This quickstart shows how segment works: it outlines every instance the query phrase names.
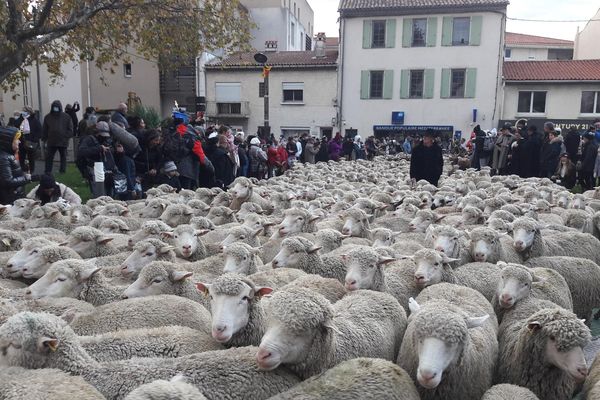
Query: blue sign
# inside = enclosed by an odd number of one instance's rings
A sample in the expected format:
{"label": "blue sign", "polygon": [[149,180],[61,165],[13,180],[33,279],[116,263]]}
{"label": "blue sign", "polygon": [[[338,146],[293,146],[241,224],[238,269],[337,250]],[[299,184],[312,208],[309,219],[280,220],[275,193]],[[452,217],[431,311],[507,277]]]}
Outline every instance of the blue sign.
{"label": "blue sign", "polygon": [[462,138],[462,131],[456,131],[454,135],[454,138],[457,142],[458,141]]}
{"label": "blue sign", "polygon": [[443,132],[454,132],[453,126],[422,125],[374,125],[373,129],[374,133],[390,133],[413,132],[424,132],[428,130],[438,131]]}
{"label": "blue sign", "polygon": [[392,112],[392,125],[404,125],[405,113],[403,112]]}

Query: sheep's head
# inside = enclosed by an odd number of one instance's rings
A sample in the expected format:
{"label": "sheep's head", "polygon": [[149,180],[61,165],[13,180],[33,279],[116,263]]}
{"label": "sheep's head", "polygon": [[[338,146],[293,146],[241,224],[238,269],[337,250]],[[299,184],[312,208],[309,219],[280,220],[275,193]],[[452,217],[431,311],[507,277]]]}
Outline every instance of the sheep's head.
{"label": "sheep's head", "polygon": [[490,228],[477,228],[469,233],[470,239],[470,249],[471,255],[476,262],[486,262],[490,261],[495,262],[494,255],[496,259],[499,257],[500,233]]}
{"label": "sheep's head", "polygon": [[192,211],[195,216],[206,216],[210,210],[210,206],[200,200],[194,199],[193,200],[187,201],[185,204],[189,207],[190,207]]}
{"label": "sheep's head", "polygon": [[57,262],[51,265],[45,274],[26,290],[26,297],[33,299],[38,299],[48,297],[59,298],[64,297],[77,298],[81,291],[82,285],[101,269],[92,261],[74,260],[69,259]]}
{"label": "sheep's head", "polygon": [[199,250],[205,252],[204,244],[202,242],[199,237],[207,233],[207,231],[203,231],[197,230],[190,225],[180,225],[172,231],[167,231],[162,233],[163,237],[167,240],[174,246],[174,250],[177,256],[188,259]]}
{"label": "sheep's head", "polygon": [[414,276],[415,284],[420,288],[424,288],[442,282],[444,273],[446,269],[452,269],[449,265],[452,262],[457,261],[446,256],[446,254],[430,249],[421,249],[412,256],[406,258],[412,259],[416,266]]}
{"label": "sheep's head", "polygon": [[352,291],[362,289],[373,289],[377,282],[376,281],[377,278],[382,279],[383,273],[381,269],[384,265],[395,261],[396,259],[382,256],[376,252],[372,248],[363,247],[351,251],[347,254],[341,256],[347,267],[347,271],[345,279],[345,286],[347,290]]}
{"label": "sheep's head", "polygon": [[33,208],[39,206],[41,202],[26,198],[24,198],[15,200],[13,204],[8,211],[9,215],[14,218],[22,218],[26,219],[30,217]]}
{"label": "sheep's head", "polygon": [[232,204],[233,196],[227,192],[222,192],[218,194],[214,197],[214,198],[210,204],[211,207],[228,207]]}
{"label": "sheep's head", "polygon": [[310,213],[307,209],[297,208],[292,208],[284,212],[284,218],[279,226],[278,233],[280,237],[286,237],[297,233],[314,231],[313,226],[319,217]]}
{"label": "sheep's head", "polygon": [[71,224],[82,224],[86,223],[90,221],[92,216],[92,212],[91,208],[85,205],[74,205],[69,210],[69,216]]}
{"label": "sheep's head", "polygon": [[133,251],[122,264],[121,268],[121,272],[124,277],[131,279],[135,279],[141,270],[147,265],[155,261],[166,254],[173,251],[174,247],[164,243],[158,239],[146,239],[135,244]]}
{"label": "sheep's head", "polygon": [[71,233],[68,241],[66,245],[76,252],[83,258],[91,258],[95,256],[98,246],[106,246],[114,239],[111,237],[106,235],[97,229],[85,226],[82,226],[74,229]]}
{"label": "sheep's head", "polygon": [[319,229],[315,234],[318,244],[323,248],[323,253],[327,253],[342,246],[343,240],[350,237],[348,235],[344,235],[340,232],[336,230],[332,229]]}
{"label": "sheep's head", "polygon": [[206,217],[210,220],[216,225],[223,225],[232,222],[236,221],[234,213],[230,208],[222,206],[212,206]]}
{"label": "sheep's head", "polygon": [[9,251],[13,251],[21,249],[23,245],[23,241],[21,237],[17,232],[6,230],[0,229],[0,251],[4,252]]}
{"label": "sheep's head", "polygon": [[544,279],[537,277],[532,269],[516,264],[509,264],[500,262],[497,264],[503,267],[501,276],[496,293],[500,307],[507,309],[514,307],[516,303],[530,295],[533,286],[540,282],[544,282]]}
{"label": "sheep's head", "polygon": [[192,276],[191,272],[177,270],[174,264],[166,262],[152,262],[141,269],[137,278],[122,294],[122,299],[168,294],[175,294],[177,285],[181,285],[186,279]]}
{"label": "sheep's head", "polygon": [[519,252],[523,252],[530,248],[534,243],[536,236],[540,234],[540,228],[538,223],[536,220],[526,217],[522,217],[513,222],[513,232],[514,246],[515,250]]}
{"label": "sheep's head", "polygon": [[308,255],[317,254],[320,247],[301,237],[291,237],[283,240],[280,251],[274,258],[272,261],[273,268],[295,268],[302,264],[302,263]]}
{"label": "sheep's head", "polygon": [[162,237],[162,233],[166,232],[171,230],[171,228],[163,222],[158,220],[154,220],[145,222],[139,230],[132,235],[128,241],[128,245],[129,249],[133,249],[135,244],[143,240],[151,238],[158,238]]}
{"label": "sheep's head", "polygon": [[170,204],[160,216],[160,220],[172,227],[176,227],[181,224],[185,224],[189,222],[193,214],[192,210],[188,206],[181,204]]}
{"label": "sheep's head", "polygon": [[373,241],[373,247],[388,247],[394,244],[396,236],[393,231],[383,228],[378,228],[371,231],[371,238]]}
{"label": "sheep's head", "polygon": [[130,230],[126,222],[120,219],[114,219],[110,218],[112,219],[107,219],[101,222],[98,229],[102,232],[108,234],[127,234]]}
{"label": "sheep's head", "polygon": [[166,199],[158,198],[154,198],[149,200],[148,200],[145,206],[139,213],[139,218],[159,218],[163,213],[170,203]]}
{"label": "sheep's head", "polygon": [[110,216],[114,217],[123,216],[129,216],[129,211],[127,207],[117,203],[111,203],[102,207],[96,215]]}
{"label": "sheep's head", "polygon": [[218,278],[211,284],[204,283],[200,282],[196,284],[197,289],[210,298],[212,321],[212,335],[214,339],[220,343],[228,343],[234,335],[244,329],[248,324],[251,312],[251,308],[260,298],[273,292],[273,289],[266,287],[258,287],[245,277],[235,274],[224,274]]}
{"label": "sheep's head", "polygon": [[344,225],[342,229],[342,233],[354,237],[361,237],[365,236],[365,232],[369,230],[370,228],[369,220],[370,216],[362,210],[355,208],[351,208],[346,211],[344,217]]}
{"label": "sheep's head", "polygon": [[446,225],[439,225],[433,227],[430,234],[433,241],[433,248],[437,251],[445,254],[449,256],[453,256],[456,252],[456,250],[460,244],[459,241],[460,241],[461,233],[456,229],[450,226]]}
{"label": "sheep's head", "polygon": [[25,264],[22,270],[23,277],[29,279],[37,279],[43,276],[53,263],[63,260],[74,258],[76,259],[80,258],[75,250],[65,247],[53,244],[32,251],[25,261]]}
{"label": "sheep's head", "polygon": [[416,215],[411,221],[409,225],[410,231],[422,233],[426,232],[429,226],[441,220],[444,217],[440,217],[431,211],[427,210],[419,210]]}
{"label": "sheep's head", "polygon": [[237,178],[235,183],[233,187],[229,192],[235,199],[240,199],[245,200],[249,199],[252,195],[252,189],[253,187],[251,181],[247,178]]}
{"label": "sheep's head", "polygon": [[576,195],[575,195],[573,200],[570,206],[570,208],[575,209],[585,210],[586,206],[586,201],[584,196],[580,194]]}
{"label": "sheep's head", "polygon": [[223,248],[223,253],[225,257],[225,262],[223,272],[226,273],[237,273],[243,275],[248,275],[257,271],[250,272],[253,265],[255,270],[255,261],[254,257],[260,253],[260,250],[252,247],[244,243],[234,243]]}
{"label": "sheep's head", "polygon": [[238,242],[247,244],[251,246],[259,246],[258,237],[263,230],[264,229],[260,228],[254,230],[250,228],[243,226],[239,226],[233,228],[229,230],[229,233],[221,243],[221,249],[231,245]]}

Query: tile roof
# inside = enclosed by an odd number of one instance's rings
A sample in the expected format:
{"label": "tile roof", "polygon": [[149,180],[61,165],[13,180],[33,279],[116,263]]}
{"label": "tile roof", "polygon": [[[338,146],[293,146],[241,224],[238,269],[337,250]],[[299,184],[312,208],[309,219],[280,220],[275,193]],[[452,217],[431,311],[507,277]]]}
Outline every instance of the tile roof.
{"label": "tile roof", "polygon": [[339,10],[343,14],[354,14],[358,11],[371,12],[379,10],[384,10],[395,9],[399,10],[406,9],[414,10],[425,9],[437,9],[439,8],[446,9],[488,7],[504,7],[509,4],[509,0],[340,0]]}
{"label": "tile roof", "polygon": [[600,81],[600,60],[567,60],[563,61],[528,61],[504,62],[504,70],[503,74],[506,81]]}
{"label": "tile roof", "polygon": [[505,41],[506,45],[524,45],[547,46],[567,46],[574,47],[574,41],[551,38],[539,36],[529,35],[517,33],[506,32]]}
{"label": "tile roof", "polygon": [[[326,56],[322,58],[317,58],[315,51],[296,51],[274,52],[263,52],[268,58],[268,65],[275,67],[285,67],[289,68],[308,67],[333,67],[337,66],[338,50],[326,50]],[[254,59],[255,52],[242,52],[233,54],[224,59],[217,59],[205,66],[209,69],[232,68],[260,68],[261,66]]]}

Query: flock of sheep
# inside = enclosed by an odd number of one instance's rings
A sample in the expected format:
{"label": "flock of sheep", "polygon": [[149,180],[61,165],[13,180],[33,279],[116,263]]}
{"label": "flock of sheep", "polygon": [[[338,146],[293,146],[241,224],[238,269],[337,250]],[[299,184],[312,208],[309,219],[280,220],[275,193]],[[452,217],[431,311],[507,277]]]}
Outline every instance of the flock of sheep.
{"label": "flock of sheep", "polygon": [[102,197],[71,208],[62,203],[41,205],[25,198],[0,209],[0,399],[187,399],[237,399],[568,400],[581,390],[585,399],[600,400],[600,361],[586,360],[591,339],[589,327],[600,300],[600,190],[574,196],[546,179],[522,179],[512,176],[490,176],[489,171],[446,171],[438,187],[408,179],[408,161],[400,157],[380,157],[373,161],[297,165],[283,176],[261,182],[239,177],[228,192],[205,189],[176,193],[168,185],[149,190],[146,201],[125,203]]}

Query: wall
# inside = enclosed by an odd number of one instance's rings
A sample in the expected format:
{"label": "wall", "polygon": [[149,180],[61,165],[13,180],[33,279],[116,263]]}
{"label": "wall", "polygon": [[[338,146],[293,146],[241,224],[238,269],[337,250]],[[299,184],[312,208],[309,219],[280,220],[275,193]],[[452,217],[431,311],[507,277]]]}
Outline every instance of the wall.
{"label": "wall", "polygon": [[[326,70],[322,69],[316,69],[294,70],[273,68],[270,74],[270,124],[273,132],[277,137],[281,132],[281,128],[309,128],[314,136],[319,136],[321,127],[332,127],[332,120],[335,116],[335,109],[333,105],[333,100],[336,96],[336,72],[334,68]],[[259,126],[263,126],[264,110],[264,99],[259,97],[259,82],[263,81],[261,71],[207,70],[207,101],[215,101],[215,88],[217,82],[241,82],[242,101],[249,101],[250,113],[250,119],[231,119],[221,121],[228,124],[242,127],[246,133],[256,133]],[[282,104],[282,82],[304,82],[304,105],[290,105]]]}
{"label": "wall", "polygon": [[512,53],[510,58],[506,58],[506,61],[533,61],[531,60],[541,61],[548,60],[548,48],[520,48],[512,48]]}
{"label": "wall", "polygon": [[600,8],[595,16],[587,24],[583,30],[577,34],[575,45],[575,52],[574,59],[600,59],[600,46],[598,42],[600,37]]}
{"label": "wall", "polygon": [[[342,129],[355,128],[364,137],[373,134],[373,125],[390,125],[392,111],[405,111],[405,125],[450,125],[467,135],[473,128],[472,120],[473,108],[478,110],[478,123],[485,129],[490,129],[495,126],[500,116],[500,107],[495,107],[496,98],[500,92],[501,64],[504,54],[504,27],[502,13],[469,13],[462,16],[483,15],[481,42],[480,46],[449,47],[441,46],[442,26],[443,15],[437,15],[437,40],[436,47],[402,48],[403,19],[396,16],[396,28],[395,47],[390,49],[362,49],[363,18],[344,19],[342,30],[344,44],[341,49],[343,53],[343,76],[341,76],[342,106]],[[464,99],[441,99],[441,73],[442,68],[477,68],[476,98]],[[422,68],[435,69],[434,99],[400,99],[400,70]],[[361,70],[394,70],[393,100],[360,100]],[[423,19],[435,15],[424,15]]]}

